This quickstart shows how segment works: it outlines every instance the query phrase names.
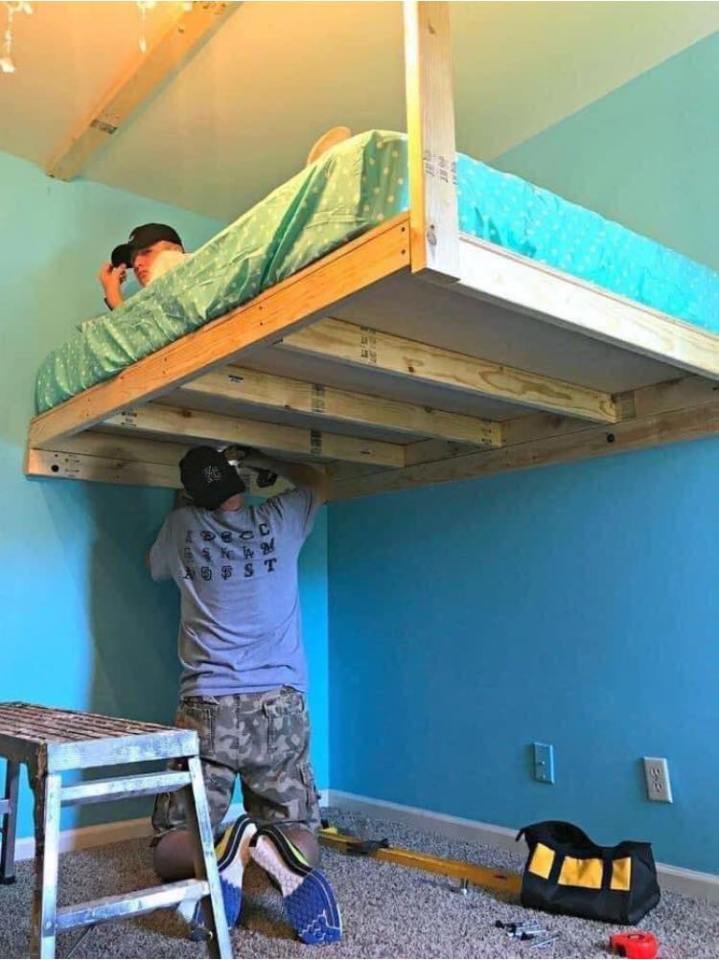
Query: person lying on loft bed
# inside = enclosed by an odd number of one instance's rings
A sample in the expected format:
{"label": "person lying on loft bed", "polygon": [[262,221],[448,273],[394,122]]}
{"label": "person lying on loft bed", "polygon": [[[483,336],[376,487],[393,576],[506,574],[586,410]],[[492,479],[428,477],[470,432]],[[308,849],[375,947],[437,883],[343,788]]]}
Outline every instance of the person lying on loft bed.
{"label": "person lying on loft bed", "polygon": [[[146,558],[153,580],[173,579],[181,593],[181,614],[177,649],[183,669],[175,725],[198,731],[201,761],[211,820],[218,841],[216,851],[228,923],[231,928],[240,916],[243,871],[251,858],[263,868],[282,893],[287,917],[304,943],[330,943],[341,939],[341,918],[332,888],[318,868],[319,848],[315,833],[321,825],[317,791],[309,758],[310,727],[306,704],[307,672],[301,631],[297,565],[300,551],[327,496],[325,475],[306,465],[276,461],[248,448],[235,448],[243,465],[284,476],[296,488],[253,506],[244,503],[245,484],[226,454],[208,445],[190,449],[180,462],[181,481],[190,504],[170,512]],[[155,868],[165,883],[194,876],[193,852],[182,792],[158,795],[153,815]],[[237,776],[241,782],[245,813],[222,833],[221,824],[229,808]],[[198,923],[196,903],[185,903],[180,911],[192,923]]]}
{"label": "person lying on loft bed", "polygon": [[[98,274],[98,279],[103,289],[105,303],[110,310],[114,310],[125,302],[122,290],[129,268],[133,271],[140,286],[144,287],[177,265],[188,255],[177,231],[169,225],[156,223],[147,223],[134,228],[127,241],[113,248],[109,261],[102,264]],[[308,155],[306,165],[310,165],[328,150],[351,136],[351,130],[343,126],[331,128],[315,142]]]}
{"label": "person lying on loft bed", "polygon": [[140,286],[144,287],[174,267],[187,256],[180,236],[171,226],[157,223],[147,223],[133,229],[127,241],[114,248],[108,262],[103,263],[98,274],[98,279],[104,291],[105,303],[111,311],[124,303],[122,286],[126,279],[128,269],[132,269]]}

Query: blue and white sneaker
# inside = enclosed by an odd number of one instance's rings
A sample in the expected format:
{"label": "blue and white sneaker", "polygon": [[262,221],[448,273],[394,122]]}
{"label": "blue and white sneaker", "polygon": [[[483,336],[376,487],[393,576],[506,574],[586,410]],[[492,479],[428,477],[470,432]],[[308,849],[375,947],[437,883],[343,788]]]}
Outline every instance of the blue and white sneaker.
{"label": "blue and white sneaker", "polygon": [[261,866],[280,888],[287,917],[301,941],[307,944],[327,944],[340,941],[342,934],[340,910],[329,882],[322,872],[309,865],[298,848],[287,839],[280,829],[272,825],[267,825],[260,828],[251,841],[251,857]]}
{"label": "blue and white sneaker", "polygon": [[217,861],[228,927],[232,928],[239,919],[242,901],[242,886],[244,870],[250,859],[250,844],[257,831],[256,823],[248,815],[243,815],[229,826],[216,846]]}
{"label": "blue and white sneaker", "polygon": [[[248,815],[243,815],[227,828],[216,845],[215,849],[225,912],[228,926],[230,930],[238,922],[242,904],[242,886],[244,870],[250,858],[250,844],[257,831],[256,823]],[[178,909],[192,927],[192,939],[202,939],[203,927],[199,900],[182,901]]]}

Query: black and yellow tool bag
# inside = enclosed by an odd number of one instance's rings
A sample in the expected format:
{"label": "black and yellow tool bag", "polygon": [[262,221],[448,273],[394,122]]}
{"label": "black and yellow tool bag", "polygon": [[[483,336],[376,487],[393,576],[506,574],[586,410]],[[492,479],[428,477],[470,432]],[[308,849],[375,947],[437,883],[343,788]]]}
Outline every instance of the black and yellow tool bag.
{"label": "black and yellow tool bag", "polygon": [[517,836],[517,840],[524,836],[529,847],[529,854],[522,879],[521,904],[526,907],[620,924],[635,924],[659,902],[660,897],[655,864],[650,843],[625,841],[613,847],[603,847],[596,844],[579,828],[571,823],[559,821],[544,821],[523,828]]}

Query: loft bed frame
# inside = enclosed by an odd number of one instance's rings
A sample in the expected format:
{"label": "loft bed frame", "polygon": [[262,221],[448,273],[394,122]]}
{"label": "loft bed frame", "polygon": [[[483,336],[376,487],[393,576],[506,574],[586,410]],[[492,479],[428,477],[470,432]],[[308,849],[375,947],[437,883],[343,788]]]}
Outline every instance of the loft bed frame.
{"label": "loft bed frame", "polygon": [[406,1],[404,7],[410,210],[343,246],[241,306],[39,416],[30,423],[25,469],[29,476],[56,477],[179,488],[178,459],[196,442],[249,445],[289,458],[323,464],[330,478],[330,500],[342,499],[597,456],[710,435],[719,430],[719,337],[460,232],[454,174],[455,141],[448,3]]}

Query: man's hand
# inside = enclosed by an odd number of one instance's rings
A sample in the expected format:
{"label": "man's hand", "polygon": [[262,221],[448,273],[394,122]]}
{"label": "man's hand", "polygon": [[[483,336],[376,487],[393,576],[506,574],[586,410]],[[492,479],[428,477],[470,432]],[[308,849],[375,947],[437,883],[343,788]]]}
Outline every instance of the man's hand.
{"label": "man's hand", "polygon": [[230,461],[234,461],[241,465],[258,470],[264,470],[284,477],[297,487],[310,489],[323,504],[328,498],[328,482],[324,473],[320,470],[304,464],[284,461],[274,459],[251,447],[233,446],[224,450]]}
{"label": "man's hand", "polygon": [[125,266],[113,267],[112,262],[107,262],[102,265],[98,274],[98,279],[104,291],[106,301],[110,309],[114,309],[121,305],[124,301],[121,290],[121,285],[125,281],[127,272]]}
{"label": "man's hand", "polygon": [[225,449],[225,454],[231,462],[235,462],[239,465],[258,468],[264,468],[268,459],[262,452],[255,448],[241,445],[233,445]]}

